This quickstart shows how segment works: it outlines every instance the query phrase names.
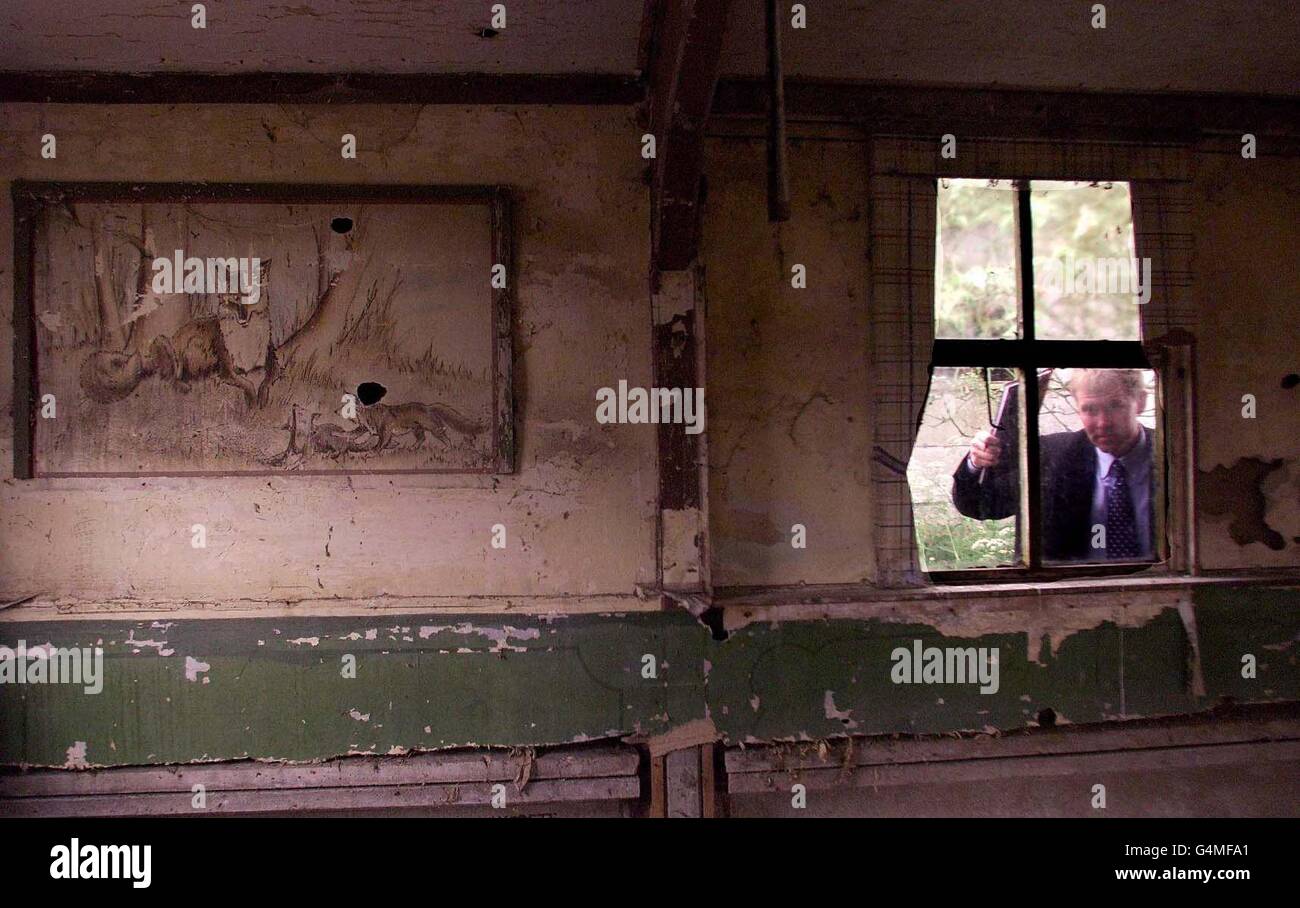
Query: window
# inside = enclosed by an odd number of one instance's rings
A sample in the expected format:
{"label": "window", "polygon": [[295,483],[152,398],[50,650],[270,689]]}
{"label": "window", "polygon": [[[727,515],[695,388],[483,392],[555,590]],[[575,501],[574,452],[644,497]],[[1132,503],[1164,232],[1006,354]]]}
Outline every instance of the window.
{"label": "window", "polygon": [[1136,260],[1129,186],[1124,183],[941,179],[937,191],[934,333],[931,385],[908,471],[921,566],[928,573],[992,569],[1034,573],[1046,570],[1135,570],[1163,560],[1163,444],[1158,416],[1160,388],[1139,340],[1139,307],[1151,297],[1151,265]]}

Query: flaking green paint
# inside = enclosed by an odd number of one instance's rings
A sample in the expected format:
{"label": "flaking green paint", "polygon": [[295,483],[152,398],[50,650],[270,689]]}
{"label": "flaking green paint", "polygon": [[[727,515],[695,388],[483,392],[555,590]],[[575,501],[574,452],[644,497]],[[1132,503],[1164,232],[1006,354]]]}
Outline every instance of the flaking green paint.
{"label": "flaking green paint", "polygon": [[[1192,696],[1190,645],[1180,615],[1171,607],[1136,629],[1107,623],[1072,634],[1031,661],[1026,633],[947,638],[926,625],[850,620],[750,624],[719,643],[684,613],[508,619],[461,616],[186,620],[170,622],[71,621],[0,624],[0,644],[105,646],[105,689],[93,697],[70,685],[0,685],[0,764],[63,765],[76,742],[86,742],[86,761],[95,766],[251,758],[304,761],[358,752],[374,754],[449,747],[546,745],[639,733],[647,736],[708,715],[730,743],[833,737],[837,735],[1002,730],[1024,727],[1048,707],[1063,721],[1082,723],[1198,711],[1228,696],[1244,702],[1300,700],[1300,590],[1275,588],[1197,590],[1195,606],[1206,696]],[[933,646],[999,647],[1001,684],[996,694],[980,694],[975,686],[892,684],[890,651],[917,638]],[[1240,678],[1240,655],[1255,654],[1260,670],[1254,682]],[[341,657],[348,652],[357,658],[357,679],[342,678]],[[655,655],[659,677],[644,680],[641,670],[645,654]],[[210,666],[186,679],[186,656]],[[827,716],[827,690],[839,715]]]}

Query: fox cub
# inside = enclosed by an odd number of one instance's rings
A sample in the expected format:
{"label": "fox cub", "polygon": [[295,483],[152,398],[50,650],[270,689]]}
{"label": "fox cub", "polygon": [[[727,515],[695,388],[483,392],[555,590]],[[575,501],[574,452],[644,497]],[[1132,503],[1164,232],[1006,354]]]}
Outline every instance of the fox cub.
{"label": "fox cub", "polygon": [[395,405],[376,403],[357,407],[357,421],[378,437],[377,450],[383,450],[392,438],[409,433],[414,434],[417,445],[422,444],[427,433],[446,445],[450,447],[450,439],[446,430],[450,428],[469,439],[475,439],[483,430],[483,424],[468,417],[446,405],[434,403],[409,402]]}

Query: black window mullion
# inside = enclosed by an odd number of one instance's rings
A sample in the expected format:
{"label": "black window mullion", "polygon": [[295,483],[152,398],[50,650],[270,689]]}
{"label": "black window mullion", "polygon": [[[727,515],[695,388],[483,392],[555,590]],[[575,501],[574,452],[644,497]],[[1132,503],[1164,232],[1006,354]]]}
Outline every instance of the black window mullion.
{"label": "black window mullion", "polygon": [[941,338],[934,342],[933,367],[987,367],[1020,368],[1028,364],[1040,369],[1061,368],[1150,369],[1150,363],[1140,341],[1095,341],[1073,340],[1052,341],[1036,340],[1031,344],[1024,340],[960,339]]}
{"label": "black window mullion", "polygon": [[1028,504],[1027,531],[1024,535],[1028,565],[1032,571],[1042,567],[1041,538],[1041,467],[1039,461],[1039,394],[1036,358],[1033,354],[1036,343],[1034,297],[1033,245],[1030,185],[1028,179],[1017,183],[1017,217],[1021,321],[1024,356],[1018,365],[1023,374],[1024,443],[1021,449],[1026,457],[1027,495]]}

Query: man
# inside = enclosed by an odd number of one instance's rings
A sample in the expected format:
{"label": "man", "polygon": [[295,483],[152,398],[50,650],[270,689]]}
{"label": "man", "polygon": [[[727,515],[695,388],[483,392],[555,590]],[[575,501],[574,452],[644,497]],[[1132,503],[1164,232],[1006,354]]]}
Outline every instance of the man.
{"label": "man", "polygon": [[[1078,431],[1041,436],[1043,549],[1045,561],[1151,561],[1155,559],[1153,445],[1150,431],[1137,421],[1147,397],[1140,370],[1074,370],[1068,385],[1084,427]],[[960,514],[977,519],[1000,519],[1019,513],[1017,432],[1012,428],[997,435],[989,431],[979,431],[954,475],[953,502]]]}

